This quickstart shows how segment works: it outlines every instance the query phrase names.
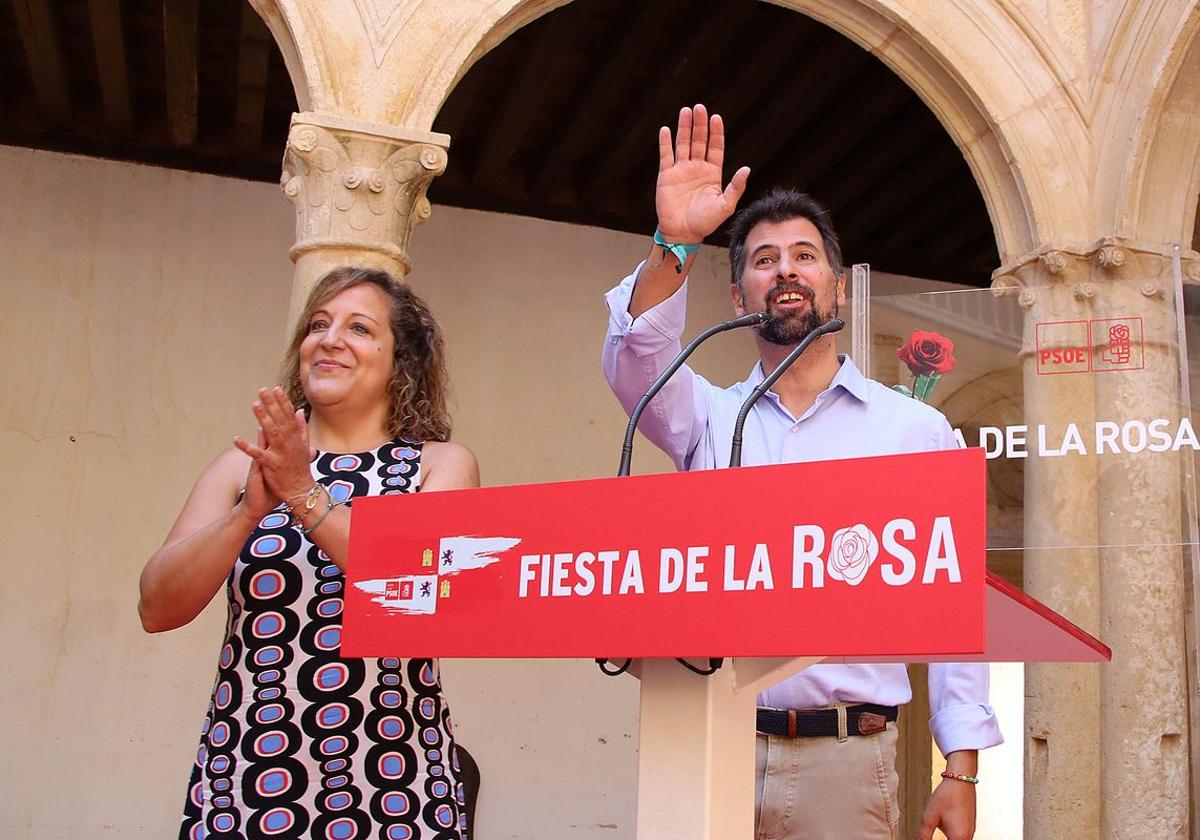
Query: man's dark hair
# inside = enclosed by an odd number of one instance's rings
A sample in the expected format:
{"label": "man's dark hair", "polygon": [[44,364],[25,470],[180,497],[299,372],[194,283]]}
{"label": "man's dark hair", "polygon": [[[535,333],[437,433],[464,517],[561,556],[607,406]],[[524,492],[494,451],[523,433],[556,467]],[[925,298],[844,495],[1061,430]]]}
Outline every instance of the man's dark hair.
{"label": "man's dark hair", "polygon": [[746,238],[753,227],[761,222],[781,222],[796,218],[805,218],[813,224],[820,234],[828,261],[836,277],[840,277],[843,271],[841,247],[827,208],[811,196],[794,189],[776,187],[736,214],[730,226],[729,254],[732,282],[740,286],[743,272]]}

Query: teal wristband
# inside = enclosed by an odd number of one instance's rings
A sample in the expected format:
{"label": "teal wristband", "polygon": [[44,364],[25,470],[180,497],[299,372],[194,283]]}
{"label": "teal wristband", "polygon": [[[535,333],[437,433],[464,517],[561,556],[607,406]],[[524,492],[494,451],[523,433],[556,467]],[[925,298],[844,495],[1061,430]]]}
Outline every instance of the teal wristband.
{"label": "teal wristband", "polygon": [[701,243],[691,244],[669,243],[664,239],[660,230],[657,227],[652,240],[657,244],[661,246],[672,254],[677,258],[678,262],[676,269],[677,274],[682,273],[684,265],[689,257],[699,251],[701,247]]}

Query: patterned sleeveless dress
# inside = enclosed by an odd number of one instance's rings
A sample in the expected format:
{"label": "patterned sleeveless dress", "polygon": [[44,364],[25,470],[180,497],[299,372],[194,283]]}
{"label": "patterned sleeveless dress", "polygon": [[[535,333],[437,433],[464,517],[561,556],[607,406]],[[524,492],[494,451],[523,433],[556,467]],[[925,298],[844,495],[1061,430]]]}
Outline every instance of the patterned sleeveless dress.
{"label": "patterned sleeveless dress", "polygon": [[[465,809],[449,715],[434,660],[339,659],[344,575],[289,519],[283,505],[263,518],[244,547],[227,581],[229,608],[224,644],[185,803],[179,838],[370,840],[465,840]],[[403,439],[361,454],[318,453],[312,465],[314,479],[326,485],[335,500],[420,490],[421,442]]]}

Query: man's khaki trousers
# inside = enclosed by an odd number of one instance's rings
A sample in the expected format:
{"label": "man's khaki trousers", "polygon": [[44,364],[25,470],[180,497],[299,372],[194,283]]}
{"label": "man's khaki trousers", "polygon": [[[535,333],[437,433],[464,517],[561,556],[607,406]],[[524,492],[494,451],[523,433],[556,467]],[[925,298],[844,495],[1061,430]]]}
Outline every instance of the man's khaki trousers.
{"label": "man's khaki trousers", "polygon": [[897,840],[899,819],[898,776],[895,769],[898,734],[895,723],[888,723],[886,731],[870,736],[784,738],[759,734],[757,741],[755,840]]}

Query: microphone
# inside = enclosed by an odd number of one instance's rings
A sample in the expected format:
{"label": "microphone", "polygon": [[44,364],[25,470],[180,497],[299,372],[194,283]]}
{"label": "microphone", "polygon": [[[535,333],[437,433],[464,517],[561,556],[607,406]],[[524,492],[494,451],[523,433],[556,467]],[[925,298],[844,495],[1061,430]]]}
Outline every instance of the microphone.
{"label": "microphone", "polygon": [[760,385],[756,387],[742,405],[735,423],[730,454],[730,467],[741,467],[741,462],[744,424],[752,407],[757,401],[798,358],[820,337],[840,331],[845,325],[843,320],[834,318],[810,332]]}
{"label": "microphone", "polygon": [[[761,324],[771,317],[765,312],[754,312],[741,317],[720,323],[698,334],[672,361],[654,382],[636,405],[630,416],[623,445],[621,458],[617,477],[625,477],[629,475],[631,463],[633,443],[637,425],[641,415],[648,404],[699,345],[714,335],[733,329]],[[610,676],[619,676],[629,668],[633,660],[628,657],[620,667],[608,668],[608,658],[596,658],[595,661],[603,674]],[[710,660],[710,673],[714,673],[720,666],[720,660]],[[701,672],[681,659],[690,669]]]}
{"label": "microphone", "polygon": [[625,436],[618,473],[618,477],[629,476],[633,445],[636,428],[641,415],[647,405],[699,345],[714,335],[729,330],[763,323],[771,317],[765,312],[754,312],[735,319],[723,322],[709,328],[698,335],[678,354],[639,401],[631,413]]}

